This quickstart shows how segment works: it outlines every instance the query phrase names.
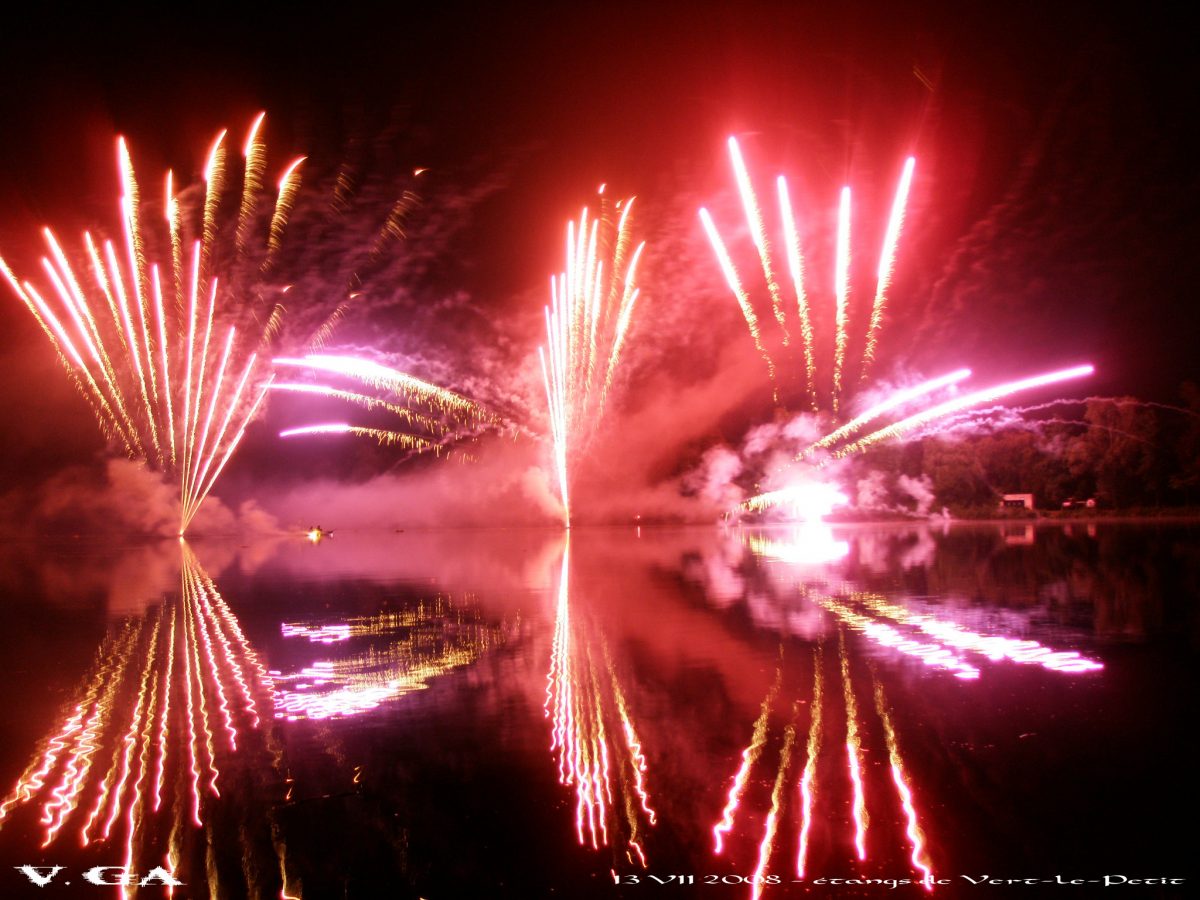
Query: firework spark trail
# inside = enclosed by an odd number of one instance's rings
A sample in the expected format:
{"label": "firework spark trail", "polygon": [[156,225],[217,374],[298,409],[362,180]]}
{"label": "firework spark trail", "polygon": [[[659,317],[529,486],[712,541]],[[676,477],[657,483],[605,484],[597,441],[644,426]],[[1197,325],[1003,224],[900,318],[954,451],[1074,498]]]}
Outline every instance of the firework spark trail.
{"label": "firework spark trail", "polygon": [[[244,436],[246,430],[266,395],[274,376],[272,374],[261,387],[257,396],[241,419],[238,429],[234,436],[227,444],[220,462],[190,501],[183,525],[184,532],[188,527]],[[247,375],[253,367],[256,357],[252,355],[246,369]],[[235,403],[245,382],[244,376],[235,395]],[[214,446],[214,459],[216,450]]]}
{"label": "firework spark trail", "polygon": [[756,900],[760,897],[765,881],[767,869],[773,848],[779,820],[784,804],[784,786],[790,766],[795,736],[795,721],[799,704],[793,704],[792,719],[785,730],[778,771],[771,794],[771,806],[765,822],[763,838],[760,844],[756,869],[753,877],[752,898]]}
{"label": "firework spark trail", "polygon": [[482,410],[477,404],[465,397],[374,361],[355,357],[321,354],[312,354],[299,358],[276,358],[272,360],[273,366],[303,368],[327,372],[354,379],[375,388],[391,391],[397,395],[422,402],[438,408],[463,414],[482,416]]}
{"label": "firework spark trail", "polygon": [[915,158],[909,157],[905,163],[892,207],[881,252],[877,278],[877,287],[866,337],[866,345],[863,358],[862,379],[865,380],[874,361],[878,334],[881,327],[887,293],[895,266],[896,250],[904,219],[906,205],[915,166]]}
{"label": "firework spark trail", "polygon": [[[40,260],[54,309],[33,284],[19,279],[2,258],[0,272],[41,328],[67,374],[96,415],[103,433],[131,456],[179,480],[180,533],[186,530],[212,485],[222,466],[244,434],[246,397],[243,384],[234,392],[227,371],[240,370],[255,341],[228,337],[220,366],[210,359],[213,334],[225,332],[228,320],[251,315],[249,303],[243,308],[230,301],[243,298],[243,292],[220,287],[213,267],[225,238],[221,228],[223,184],[227,173],[224,131],[208,154],[199,239],[193,244],[190,277],[185,283],[182,215],[171,173],[166,176],[165,206],[159,227],[166,230],[169,260],[162,266],[147,257],[147,247],[155,244],[143,230],[138,182],[129,148],[123,138],[117,138],[119,251],[112,240],[95,240],[90,231],[83,234],[83,258],[93,277],[82,278],[52,229],[41,229],[49,253]],[[246,142],[245,181],[231,239],[244,254],[253,229],[266,157],[259,114]],[[276,213],[293,201],[296,184],[293,167],[286,176],[283,203],[276,202]],[[229,423],[220,433],[213,430],[218,421]],[[200,307],[202,295],[207,301],[207,316]]]}
{"label": "firework spark trail", "polygon": [[763,343],[760,327],[748,293],[744,289],[724,243],[721,238],[707,209],[701,207],[699,214],[702,224],[716,255],[727,284],[739,305],[757,349],[767,366],[769,377],[773,384],[775,377],[775,364]]}
{"label": "firework spark trail", "polygon": [[1019,392],[1093,374],[1094,366],[1086,364],[1029,377],[979,390],[932,407],[870,434],[841,448],[833,454],[835,458],[842,458],[884,439],[897,438],[919,427],[957,412]]}
{"label": "firework spark trail", "polygon": [[301,180],[299,167],[306,157],[300,157],[292,162],[283,173],[278,184],[278,193],[275,208],[270,225],[268,244],[268,255],[263,267],[270,265],[281,246],[287,219],[295,203],[295,199],[299,191]]}
{"label": "firework spark trail", "polygon": [[903,762],[881,683],[875,678],[874,683],[875,708],[883,725],[892,776],[906,817],[906,835],[911,847],[911,862],[914,868],[922,874],[922,881],[926,891],[932,891],[932,865],[926,847],[926,838],[920,824],[907,774]]}
{"label": "firework spark trail", "polygon": [[[157,396],[157,383],[148,326],[145,298],[146,289],[144,244],[138,225],[139,193],[128,148],[123,138],[118,138],[118,162],[124,192],[120,201],[128,264],[133,288],[131,299],[137,312],[137,322],[140,327],[142,346],[145,352],[146,373],[149,384],[149,395],[147,399],[147,410],[156,452],[161,463],[163,458],[161,444],[158,437],[157,416],[151,398]],[[112,276],[120,278],[120,270],[114,267]]]}
{"label": "firework spark trail", "polygon": [[782,667],[778,667],[773,685],[765,696],[760,709],[760,713],[753,726],[751,741],[742,754],[741,763],[735,774],[728,793],[727,801],[720,820],[712,829],[714,840],[714,853],[720,855],[724,848],[724,836],[731,832],[744,789],[748,781],[750,772],[761,753],[766,741],[770,710],[779,689],[782,678]]}
{"label": "firework spark trail", "polygon": [[861,741],[859,736],[857,704],[852,688],[844,632],[839,628],[839,646],[840,666],[846,714],[847,731],[846,744],[848,770],[853,790],[853,800],[852,811],[855,828],[855,844],[857,859],[866,860],[865,838],[869,823],[862,780],[863,763]]}
{"label": "firework spark trail", "polygon": [[242,199],[239,209],[236,236],[237,248],[240,254],[245,254],[248,248],[253,221],[266,164],[266,144],[259,134],[266,112],[261,112],[252,124],[243,149],[243,156],[245,160]]}
{"label": "firework spark trail", "polygon": [[622,355],[637,297],[636,269],[645,245],[643,241],[629,257],[633,198],[628,200],[616,225],[601,213],[591,220],[585,207],[577,224],[569,221],[567,228],[565,270],[551,281],[551,302],[544,310],[547,343],[539,352],[549,416],[554,463],[559,479],[565,524],[569,527],[571,518],[569,460],[584,449],[598,430]]}
{"label": "firework spark trail", "polygon": [[[112,242],[107,239],[104,243],[104,256],[106,267],[98,268],[98,277],[102,279],[104,284],[111,285],[117,299],[121,316],[122,339],[133,365],[144,410],[144,419],[148,427],[149,440],[144,442],[147,448],[147,461],[151,447],[156,454],[161,453],[157,431],[158,427],[150,390],[147,384],[147,373],[142,362],[142,353],[130,312],[130,302],[124,276]],[[82,360],[77,363],[82,367]]]}
{"label": "firework spark trail", "polygon": [[971,369],[962,368],[906,389],[895,392],[879,403],[871,407],[844,425],[826,435],[806,448],[797,458],[811,454],[816,450],[829,447],[861,430],[866,424],[893,410],[934,392],[970,377]]}
{"label": "firework spark trail", "polygon": [[154,265],[151,270],[154,302],[163,377],[163,397],[166,413],[167,433],[169,437],[170,459],[172,465],[176,465],[177,459],[173,403],[171,398],[172,388],[170,381],[170,369],[163,297],[158,265]]}
{"label": "firework spark trail", "polygon": [[[206,280],[212,269],[211,263],[213,248],[217,234],[216,217],[221,193],[224,186],[225,164],[226,155],[225,144],[227,130],[222,130],[215,139],[209,153],[203,174],[205,189],[203,208],[202,235],[203,252],[202,259],[202,272]],[[256,122],[254,126],[255,132],[260,122]]]}
{"label": "firework spark trail", "polygon": [[849,187],[844,187],[841,193],[838,215],[835,262],[835,293],[836,301],[835,324],[836,330],[832,398],[832,407],[835,414],[839,412],[842,396],[842,377],[848,340],[848,314],[850,283],[850,218],[851,208]]}
{"label": "firework spark trail", "polygon": [[728,147],[738,189],[752,239],[758,253],[763,272],[771,299],[774,316],[783,332],[783,344],[787,347],[789,340],[782,296],[773,271],[765,226],[746,166],[735,138],[731,136],[728,140]]}
{"label": "firework spark trail", "polygon": [[191,400],[191,421],[183,423],[184,438],[186,450],[182,478],[184,497],[188,496],[191,471],[196,456],[199,452],[196,436],[203,400],[205,379],[214,323],[215,305],[218,285],[214,279],[209,296],[208,312],[205,318],[204,336],[200,343],[198,365],[195,385]]}
{"label": "firework spark trail", "polygon": [[335,388],[324,385],[288,382],[273,382],[269,390],[318,396],[341,400],[358,405],[368,410],[385,410],[397,416],[407,423],[423,427],[433,431],[442,428],[441,423],[430,417],[422,415],[407,407],[369,395]]}
{"label": "firework spark trail", "polygon": [[124,404],[121,393],[116,384],[118,377],[104,344],[94,317],[84,297],[78,281],[56,238],[48,228],[44,228],[43,233],[54,258],[54,265],[47,257],[42,259],[43,268],[50,279],[62,303],[68,310],[96,366],[107,390],[107,399],[111,401],[124,428],[122,435],[132,442],[135,429]]}
{"label": "firework spark trail", "polygon": [[805,362],[806,386],[811,407],[815,412],[818,408],[814,339],[809,302],[804,284],[804,262],[786,179],[781,174],[777,180],[777,192],[783,226],[789,273],[792,281],[800,319]]}
{"label": "firework spark trail", "polygon": [[797,878],[805,878],[814,798],[816,790],[817,759],[820,749],[822,718],[823,686],[822,664],[823,658],[822,646],[818,644],[814,651],[814,675],[813,696],[810,708],[811,712],[810,726],[806,750],[806,763],[800,780],[799,791],[801,806],[801,824],[796,861]]}
{"label": "firework spark trail", "polygon": [[435,445],[426,439],[405,433],[351,425],[347,423],[326,423],[283,430],[278,434],[282,438],[321,435],[342,435],[349,434],[370,437],[385,446],[398,446],[404,449],[418,451],[434,449]]}
{"label": "firework spark trail", "polygon": [[[232,346],[237,330],[231,327],[228,331],[224,348],[214,381],[214,387],[209,402],[198,444],[191,455],[191,465],[185,468],[183,479],[185,497],[194,494],[195,483],[211,430],[212,421],[221,392]],[[198,393],[196,407],[197,413],[199,412],[200,398]]]}

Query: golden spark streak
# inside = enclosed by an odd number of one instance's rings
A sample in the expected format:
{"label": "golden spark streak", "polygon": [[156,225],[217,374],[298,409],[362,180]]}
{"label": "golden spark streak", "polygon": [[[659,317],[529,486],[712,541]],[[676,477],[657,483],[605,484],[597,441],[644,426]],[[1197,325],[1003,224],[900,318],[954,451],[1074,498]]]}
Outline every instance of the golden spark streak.
{"label": "golden spark streak", "polygon": [[273,382],[269,390],[314,395],[338,399],[358,405],[368,410],[383,409],[394,414],[410,424],[422,426],[436,432],[444,431],[444,424],[430,417],[421,415],[409,408],[370,395],[338,389],[322,385],[286,382]]}
{"label": "golden spark streak", "polygon": [[157,324],[163,376],[163,394],[167,416],[167,433],[169,437],[170,459],[173,466],[176,462],[177,456],[172,398],[173,388],[171,384],[168,345],[165,328],[165,312],[158,266],[154,265],[151,269],[153,294]]}
{"label": "golden spark streak", "polygon": [[147,377],[142,361],[142,352],[129,308],[129,300],[125,287],[121,268],[111,241],[105,241],[104,246],[105,259],[107,264],[107,282],[113,286],[118,302],[126,342],[130,350],[145,411],[146,420],[151,434],[151,441],[156,454],[161,460],[163,455],[157,428],[155,412],[147,382]]}
{"label": "golden spark streak", "polygon": [[[233,417],[238,407],[244,387],[257,359],[257,354],[252,354],[245,368],[231,399],[226,403],[226,413],[212,446],[210,454],[201,467],[193,486],[191,502],[186,505],[184,511],[185,521],[184,528],[194,515],[212,483],[211,481],[206,485],[205,478],[213,461],[221,446]],[[241,437],[240,431],[238,437],[228,445],[229,453],[235,448]],[[199,484],[204,489],[198,492],[194,488]]]}
{"label": "golden spark streak", "polygon": [[202,238],[203,255],[201,269],[206,280],[211,273],[211,255],[216,242],[217,232],[215,219],[224,182],[226,153],[224,143],[227,133],[226,129],[221,131],[215,139],[208,156],[203,175],[206,185],[203,211]]}
{"label": "golden spark streak", "polygon": [[810,307],[804,284],[804,263],[792,206],[785,177],[781,175],[777,180],[778,201],[782,218],[789,272],[794,288],[800,319],[806,371],[806,383],[810,404],[814,412],[818,407],[814,345],[814,337],[810,313]]}
{"label": "golden spark streak", "polygon": [[[155,423],[156,417],[155,410],[156,404],[150,401],[158,395],[156,371],[150,336],[147,294],[148,290],[144,245],[138,225],[139,193],[131,160],[123,139],[118,139],[118,155],[124,193],[121,199],[123,229],[137,315],[136,321],[140,328],[141,347],[145,352],[145,368],[149,389],[146,396],[147,414],[151,422],[153,442],[161,466],[165,458]],[[120,268],[113,267],[114,279],[120,279]]]}
{"label": "golden spark streak", "polygon": [[234,328],[230,327],[215,378],[203,427],[200,430],[200,438],[199,443],[193,455],[191,469],[184,469],[182,487],[184,496],[188,497],[195,488],[195,484],[211,431],[212,421],[219,398],[220,400],[226,370],[236,333]]}
{"label": "golden spark streak", "polygon": [[837,231],[835,270],[836,312],[836,336],[833,381],[832,404],[834,412],[838,412],[841,400],[842,379],[847,343],[850,261],[850,187],[843,187],[839,207]]}
{"label": "golden spark streak", "polygon": [[292,162],[284,172],[279,182],[277,199],[270,226],[268,242],[268,263],[281,246],[284,229],[300,186],[301,180],[298,168],[306,157],[300,157]]}
{"label": "golden spark streak", "polygon": [[134,443],[136,430],[123,403],[123,396],[117,384],[117,375],[92,312],[72,268],[54,235],[49,228],[44,228],[43,233],[51,249],[57,269],[43,258],[43,264],[63,303],[71,314],[95,362],[124,428],[122,434],[128,438],[126,443]]}
{"label": "golden spark streak", "polygon": [[915,158],[909,157],[905,163],[895,197],[885,234],[878,271],[876,292],[869,324],[863,362],[862,377],[865,381],[874,360],[878,334],[881,327],[887,292],[895,266],[896,249],[903,224],[905,209],[915,166]]}
{"label": "golden spark streak", "polygon": [[250,233],[253,223],[253,216],[258,195],[262,188],[262,177],[265,170],[266,158],[266,144],[258,135],[266,114],[263,110],[255,119],[250,128],[243,150],[245,160],[243,189],[236,235],[238,253],[244,253],[248,245]]}
{"label": "golden spark streak", "polygon": [[[270,378],[267,383],[261,388],[256,398],[243,418],[233,439],[228,443],[224,454],[220,462],[200,491],[195,494],[184,525],[184,531],[192,520],[228,462],[234,451],[240,443],[249,424],[252,420],[266,394],[270,383]],[[253,366],[253,356],[247,370]]]}
{"label": "golden spark streak", "polygon": [[774,315],[783,333],[783,344],[787,347],[789,340],[782,297],[771,263],[770,253],[763,219],[751,180],[735,137],[729,137],[728,147],[740,196],[752,239],[758,253],[763,272],[771,298]]}
{"label": "golden spark streak", "polygon": [[699,213],[702,224],[717,257],[718,262],[729,288],[737,301],[742,312],[757,349],[767,365],[769,377],[774,381],[775,375],[775,366],[762,341],[758,320],[747,294],[741,283],[731,259],[707,209],[701,208]]}

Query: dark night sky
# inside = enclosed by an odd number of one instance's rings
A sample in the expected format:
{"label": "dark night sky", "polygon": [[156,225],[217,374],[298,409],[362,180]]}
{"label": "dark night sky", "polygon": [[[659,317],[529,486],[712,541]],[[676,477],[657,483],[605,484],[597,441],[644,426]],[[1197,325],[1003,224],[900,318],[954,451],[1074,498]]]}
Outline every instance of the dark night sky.
{"label": "dark night sky", "polygon": [[[486,11],[440,4],[368,13],[340,3],[316,12],[295,7],[141,14],[46,13],[6,25],[0,57],[0,251],[15,261],[31,260],[36,228],[49,220],[67,235],[112,216],[112,136],[128,134],[146,171],[198,169],[212,133],[268,109],[272,148],[332,158],[348,134],[403,121],[405,152],[452,180],[503,167],[504,187],[472,210],[454,253],[463,263],[438,272],[436,291],[463,289],[483,308],[507,313],[557,269],[561,224],[602,180],[669,210],[683,180],[698,198],[717,198],[730,187],[722,140],[735,132],[764,173],[789,170],[823,198],[845,182],[888,193],[900,158],[911,151],[919,157],[918,181],[894,296],[896,328],[913,367],[927,370],[1008,351],[998,373],[1091,359],[1102,373],[1089,390],[1172,399],[1181,380],[1200,377],[1193,347],[1198,325],[1196,63],[1184,24],[1149,13],[1098,14],[1094,4],[954,4],[702,3],[496,5]],[[96,452],[94,430],[19,305],[6,295],[0,303],[1,414],[11,423],[0,445],[0,469],[10,484],[20,469],[46,472]]]}

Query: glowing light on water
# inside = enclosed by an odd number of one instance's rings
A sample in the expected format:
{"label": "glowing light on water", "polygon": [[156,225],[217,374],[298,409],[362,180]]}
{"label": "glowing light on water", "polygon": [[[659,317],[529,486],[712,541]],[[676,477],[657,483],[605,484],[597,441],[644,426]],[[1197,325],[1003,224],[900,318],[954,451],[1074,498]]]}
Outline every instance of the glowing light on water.
{"label": "glowing light on water", "polygon": [[760,897],[765,881],[784,800],[785,780],[789,770],[795,735],[794,723],[786,726],[780,761],[771,796],[771,806],[765,822],[763,838],[760,844],[757,864],[753,878],[752,897],[756,900]]}
{"label": "glowing light on water", "polygon": [[[597,849],[610,843],[610,833],[618,833],[621,823],[620,811],[624,810],[624,825],[628,830],[628,859],[646,867],[645,847],[641,837],[642,819],[651,827],[658,822],[647,785],[648,763],[635,724],[635,719],[602,638],[592,639],[586,626],[572,615],[569,587],[569,547],[565,547],[555,602],[555,623],[544,713],[551,722],[550,750],[555,759],[560,784],[575,787],[575,830],[578,843]],[[619,788],[620,798],[614,792],[614,781]]]}
{"label": "glowing light on water", "polygon": [[[73,828],[81,844],[110,843],[121,848],[125,866],[132,868],[157,851],[155,823],[165,799],[175,823],[164,868],[173,873],[178,863],[185,814],[196,828],[202,826],[207,802],[202,796],[201,776],[215,794],[216,760],[226,750],[231,760],[238,728],[248,720],[251,728],[258,724],[251,695],[253,690],[242,668],[251,661],[232,634],[232,616],[186,544],[182,544],[180,593],[169,595],[141,616],[131,618],[107,637],[62,726],[38,753],[0,808],[0,826],[17,805],[40,806],[44,848],[51,846]],[[190,727],[207,717],[223,723],[230,740],[206,745]],[[241,693],[245,702],[235,710],[228,701]],[[182,718],[190,728],[176,727]]]}
{"label": "glowing light on water", "polygon": [[565,270],[551,281],[551,304],[545,308],[546,345],[538,349],[548,406],[555,471],[558,477],[565,524],[570,525],[570,460],[587,446],[604,417],[608,396],[613,386],[639,294],[636,282],[638,262],[645,246],[644,241],[630,252],[633,243],[631,220],[633,197],[618,204],[623,209],[615,225],[604,213],[592,218],[585,207],[577,223],[568,223]]}
{"label": "glowing light on water", "polygon": [[868,825],[868,818],[862,776],[863,763],[861,741],[858,729],[858,718],[857,703],[853,692],[850,678],[849,659],[846,652],[845,637],[843,632],[839,632],[839,656],[846,715],[846,745],[848,770],[853,791],[852,812],[855,829],[855,843],[856,853],[859,860],[866,860],[865,838]]}
{"label": "glowing light on water", "polygon": [[985,635],[971,631],[956,623],[931,616],[913,613],[904,607],[889,601],[880,595],[866,594],[855,594],[851,597],[876,613],[892,619],[906,626],[913,627],[951,647],[981,654],[994,661],[1005,659],[1020,663],[1039,665],[1049,670],[1070,674],[1098,671],[1104,668],[1103,663],[1081,656],[1077,651],[1055,651],[1035,641],[996,635]]}
{"label": "glowing light on water", "polygon": [[720,855],[724,848],[724,838],[732,829],[737,811],[752,768],[760,755],[765,743],[771,705],[778,692],[782,677],[782,667],[777,672],[775,682],[764,698],[759,715],[754,724],[750,743],[742,753],[740,766],[735,774],[728,792],[727,801],[720,820],[712,829],[714,840],[714,853]]}
{"label": "glowing light on water", "polygon": [[[88,232],[83,235],[83,252],[91,278],[83,278],[53,231],[41,230],[49,253],[40,260],[54,306],[32,282],[19,279],[7,262],[0,258],[0,274],[37,322],[68,375],[91,408],[104,434],[128,455],[179,480],[179,532],[185,532],[244,433],[262,397],[246,389],[253,376],[260,334],[244,334],[222,321],[244,316],[244,298],[235,291],[220,291],[213,260],[223,235],[216,222],[225,172],[223,131],[209,152],[200,236],[191,249],[191,280],[183,278],[182,213],[168,172],[164,217],[171,260],[161,266],[147,257],[147,247],[153,243],[142,219],[140,193],[129,149],[123,138],[117,139],[117,163],[120,185],[118,205],[123,243],[120,254],[112,241],[96,242]],[[252,215],[261,198],[257,181],[266,153],[258,134],[263,120],[261,113],[252,125],[238,232],[242,259],[251,233]],[[220,362],[209,360],[213,334],[219,334]],[[172,273],[164,285],[160,270]]]}
{"label": "glowing light on water", "polygon": [[814,522],[810,522],[800,527],[791,529],[785,536],[779,537],[769,534],[746,534],[746,544],[755,555],[772,559],[791,565],[806,566],[820,565],[845,558],[849,553],[849,542],[835,539],[833,531],[829,526]]}
{"label": "glowing light on water", "polygon": [[823,659],[822,646],[818,644],[814,651],[814,676],[812,700],[810,706],[810,726],[806,748],[806,760],[799,784],[799,793],[801,808],[801,821],[796,860],[797,878],[805,878],[814,800],[816,792],[817,762],[820,749],[822,725],[823,685],[822,665]]}
{"label": "glowing light on water", "polygon": [[836,486],[822,482],[806,481],[778,490],[760,494],[747,500],[739,506],[737,512],[758,512],[781,507],[786,509],[793,518],[816,522],[830,514],[835,507],[846,504],[850,501]]}
{"label": "glowing light on water", "polygon": [[471,664],[489,650],[503,642],[509,626],[492,627],[476,621],[470,608],[460,608],[447,598],[439,597],[412,610],[382,613],[335,623],[281,623],[281,634],[286,638],[300,638],[319,646],[338,645],[347,649],[337,657],[313,661],[290,672],[272,671],[275,718],[291,720],[358,716],[428,687],[433,679]]}
{"label": "glowing light on water", "polygon": [[892,776],[904,811],[906,823],[906,835],[911,847],[911,863],[916,870],[921,873],[923,886],[928,891],[932,891],[932,865],[926,849],[926,840],[915,804],[909,778],[905,769],[881,683],[876,679],[874,693],[876,710],[883,726]]}
{"label": "glowing light on water", "polygon": [[891,626],[861,614],[831,597],[817,596],[813,599],[822,607],[854,630],[860,632],[873,642],[903,654],[912,656],[931,668],[945,669],[958,678],[969,680],[977,679],[981,673],[978,668],[968,663],[942,644],[918,641],[910,638]]}

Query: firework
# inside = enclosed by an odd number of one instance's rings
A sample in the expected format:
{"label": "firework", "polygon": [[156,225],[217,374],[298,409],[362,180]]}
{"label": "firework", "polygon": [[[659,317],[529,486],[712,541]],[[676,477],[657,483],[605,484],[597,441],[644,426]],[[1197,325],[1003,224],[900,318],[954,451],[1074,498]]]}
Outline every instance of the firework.
{"label": "firework", "polygon": [[[49,253],[40,260],[49,291],[21,278],[0,258],[0,272],[41,328],[68,375],[91,408],[105,436],[128,455],[178,480],[180,495],[179,532],[184,533],[243,436],[266,392],[258,352],[264,333],[257,325],[238,327],[255,313],[243,289],[222,284],[215,262],[226,237],[221,227],[224,193],[229,172],[224,131],[213,143],[204,172],[204,194],[197,239],[187,248],[183,241],[186,224],[171,173],[167,173],[162,229],[149,228],[131,156],[123,138],[118,139],[120,238],[114,241],[84,233],[79,258],[72,260],[49,227],[42,232]],[[262,191],[261,176],[266,164],[260,114],[249,131],[237,217],[228,237],[236,240],[238,264],[247,261],[257,229],[257,210],[272,202]],[[273,203],[271,237],[283,229],[300,175],[292,164]],[[161,252],[164,263],[153,262],[154,252]]]}
{"label": "firework", "polygon": [[1085,364],[1028,377],[979,390],[934,406],[870,434],[839,449],[834,455],[839,458],[861,450],[881,440],[899,437],[920,427],[972,407],[995,401],[1019,392],[1091,375],[1095,368],[1089,364]]}
{"label": "firework", "polygon": [[545,308],[546,346],[539,349],[548,407],[555,464],[566,525],[570,524],[569,460],[585,448],[602,419],[626,341],[639,292],[636,283],[637,266],[645,245],[643,241],[632,250],[631,212],[634,201],[632,197],[615,205],[621,211],[615,224],[604,213],[592,218],[585,207],[578,222],[567,223],[565,271],[551,280],[551,305]]}
{"label": "firework", "polygon": [[[845,441],[870,422],[915,400],[926,397],[935,391],[956,384],[969,376],[971,371],[962,369],[897,392],[809,446],[796,459],[810,458],[818,449],[829,451],[832,458],[839,459],[861,451],[883,440],[896,439],[930,425],[945,421],[967,409],[993,402],[1020,392],[1091,375],[1095,368],[1086,364],[1028,377],[982,389],[939,403],[852,441]],[[809,518],[822,516],[831,511],[835,501],[845,502],[845,498],[831,485],[804,482],[754,496],[741,503],[733,512],[761,512],[769,509],[784,508]],[[816,498],[828,498],[823,505],[816,502]]]}
{"label": "firework", "polygon": [[[834,268],[834,332],[832,338],[832,371],[829,377],[828,407],[836,416],[844,402],[846,360],[850,341],[851,301],[851,188],[843,186],[838,200]],[[806,401],[815,412],[822,407],[817,378],[817,354],[809,294],[806,287],[804,258],[786,178],[780,175],[776,182],[782,240],[798,316],[804,361]],[[784,348],[790,344],[792,335],[763,216],[737,139],[728,138],[729,155],[749,232],[757,253],[772,310]],[[895,267],[896,254],[916,162],[910,157],[905,162],[888,222],[879,261],[876,286],[864,343],[861,377],[866,378],[874,359],[885,312],[887,295]],[[736,271],[726,245],[707,209],[700,209],[700,218],[725,280],[738,303],[758,351],[766,363],[770,380],[774,384],[777,372],[776,361],[767,349],[751,295]],[[778,385],[774,393],[779,400]]]}
{"label": "firework", "polygon": [[[964,368],[895,392],[853,418],[833,428],[798,454],[796,459],[812,461],[821,450],[837,459],[859,452],[879,441],[898,438],[972,408],[1022,391],[1093,373],[1092,366],[1079,366],[984,389],[939,403],[853,440],[865,427],[902,407],[927,398],[970,377],[970,370]],[[850,268],[851,246],[851,192],[846,186],[839,195],[834,256],[834,304],[831,371],[828,410],[836,424],[845,405],[847,357],[850,342],[851,300]],[[860,382],[865,382],[874,363],[915,169],[915,158],[909,157],[904,164],[887,222],[877,270],[876,286],[865,333]],[[786,179],[778,176],[777,190],[783,241],[800,321],[807,401],[813,412],[823,409],[818,387],[815,342],[803,255]],[[788,345],[789,333],[762,214],[737,140],[731,137],[728,146],[739,195],[784,346]],[[773,356],[768,352],[754,304],[707,209],[700,209],[700,217],[726,281],[743,314],[757,349],[767,365],[769,377],[774,386],[777,369]],[[814,486],[802,483],[758,494],[741,503],[733,512],[759,512],[774,508],[809,508]]]}
{"label": "firework", "polygon": [[461,395],[373,361],[356,357],[321,354],[311,354],[301,358],[277,358],[272,361],[276,368],[303,369],[353,380],[383,394],[378,396],[324,384],[272,382],[270,390],[337,399],[370,410],[382,410],[400,419],[410,431],[361,426],[344,423],[317,424],[287,429],[279,433],[281,437],[351,434],[371,438],[383,445],[416,452],[430,451],[440,452],[443,447],[463,436],[463,429],[493,424],[497,420],[480,405]]}

